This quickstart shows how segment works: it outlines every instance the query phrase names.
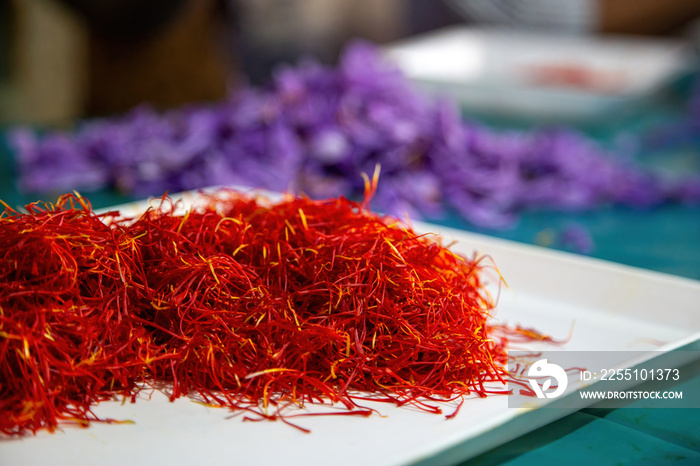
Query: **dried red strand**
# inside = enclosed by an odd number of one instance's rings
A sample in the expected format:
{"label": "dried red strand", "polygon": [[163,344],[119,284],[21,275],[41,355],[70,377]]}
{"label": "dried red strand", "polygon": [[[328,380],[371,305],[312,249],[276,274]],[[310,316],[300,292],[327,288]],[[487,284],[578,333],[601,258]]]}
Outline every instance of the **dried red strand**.
{"label": "dried red strand", "polygon": [[28,205],[29,214],[21,214],[7,208],[0,220],[0,431],[6,434],[16,434],[46,428],[52,431],[61,420],[83,424],[97,419],[90,410],[93,404],[121,393],[130,394],[142,376],[141,350],[149,335],[143,327],[134,325],[129,316],[143,290],[144,279],[137,263],[138,253],[131,235],[123,229],[108,227],[84,199],[71,195],[60,197],[56,205]]}
{"label": "dried red strand", "polygon": [[0,221],[0,431],[10,435],[56,428],[60,422],[72,421],[82,425],[99,419],[90,410],[95,403],[119,395],[133,398],[144,385],[168,385],[171,399],[191,395],[211,404],[249,412],[248,419],[287,419],[284,408],[309,403],[341,403],[346,414],[369,415],[358,403],[368,399],[401,405],[410,404],[429,412],[441,413],[439,402],[469,395],[487,396],[487,383],[505,380],[505,339],[492,338],[487,322],[494,305],[484,290],[481,260],[457,256],[434,238],[418,235],[403,223],[368,212],[371,188],[363,204],[341,198],[323,201],[291,197],[273,205],[226,190],[201,198],[195,209],[178,216],[169,198],[137,219],[115,219],[115,214],[96,215],[85,199],[67,194],[56,205],[32,204],[24,214],[7,208]]}

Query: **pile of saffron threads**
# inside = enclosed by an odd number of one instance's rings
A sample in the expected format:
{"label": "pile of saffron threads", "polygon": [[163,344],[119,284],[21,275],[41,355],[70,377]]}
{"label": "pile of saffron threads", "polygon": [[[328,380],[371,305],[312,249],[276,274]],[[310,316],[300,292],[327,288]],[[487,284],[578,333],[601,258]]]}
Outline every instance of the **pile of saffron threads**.
{"label": "pile of saffron threads", "polygon": [[97,418],[91,411],[91,406],[116,395],[132,393],[136,381],[142,379],[144,345],[149,337],[146,328],[135,324],[131,316],[145,293],[143,271],[134,239],[125,229],[107,227],[100,216],[94,214],[85,199],[66,194],[55,205],[35,204],[27,206],[28,213],[22,215],[8,207],[0,218],[0,433],[15,434],[46,428],[52,431],[60,421],[71,421],[84,425]]}
{"label": "pile of saffron threads", "polygon": [[507,340],[491,336],[487,322],[494,304],[483,286],[484,261],[458,256],[432,237],[417,234],[400,221],[370,213],[368,204],[376,183],[361,203],[341,198],[319,201],[293,196],[276,203],[226,190],[201,196],[192,211],[176,215],[176,204],[164,196],[160,204],[136,218],[120,218],[116,212],[97,216],[83,197],[65,195],[54,205],[30,205],[26,214],[7,208],[0,221],[0,431],[10,435],[55,428],[65,420],[84,425],[98,418],[90,410],[99,401],[121,396],[135,400],[140,388],[166,386],[171,400],[185,395],[245,413],[245,419],[289,421],[286,408],[311,403],[334,403],[346,409],[334,413],[369,415],[372,411],[361,406],[364,399],[400,405],[409,404],[430,412],[441,413],[439,402],[489,394],[486,382],[504,381]]}

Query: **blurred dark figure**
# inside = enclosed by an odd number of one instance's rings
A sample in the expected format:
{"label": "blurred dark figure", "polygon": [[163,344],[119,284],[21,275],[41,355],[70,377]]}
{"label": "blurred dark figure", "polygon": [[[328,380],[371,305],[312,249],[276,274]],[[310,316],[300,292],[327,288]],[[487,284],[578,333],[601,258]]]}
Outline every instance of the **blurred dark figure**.
{"label": "blurred dark figure", "polygon": [[219,100],[225,96],[231,65],[230,54],[225,49],[226,5],[219,0],[60,0],[81,16],[87,26],[89,37],[89,49],[86,106],[85,112],[87,116],[118,113],[145,102],[159,108],[177,107],[186,103]]}
{"label": "blurred dark figure", "polygon": [[12,11],[8,2],[0,2],[0,81],[7,79],[9,79],[11,70],[10,45],[12,38],[12,24],[11,17]]}
{"label": "blurred dark figure", "polygon": [[700,17],[700,0],[600,0],[600,31],[605,32],[653,35],[673,34],[677,32],[695,18]]}

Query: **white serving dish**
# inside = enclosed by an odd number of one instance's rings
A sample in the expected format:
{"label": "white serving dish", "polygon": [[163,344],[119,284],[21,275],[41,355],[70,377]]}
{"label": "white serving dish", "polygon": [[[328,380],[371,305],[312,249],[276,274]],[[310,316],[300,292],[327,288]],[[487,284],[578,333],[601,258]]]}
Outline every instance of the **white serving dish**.
{"label": "white serving dish", "polygon": [[646,38],[629,36],[555,35],[514,29],[477,27],[454,27],[411,38],[387,46],[384,53],[421,89],[455,98],[465,109],[517,116],[525,116],[537,121],[558,119],[579,120],[587,119],[643,102],[694,66],[691,47],[682,40],[667,38]]}
{"label": "white serving dish", "polygon": [[[242,464],[357,465],[454,464],[522,435],[568,414],[577,408],[508,409],[507,396],[467,399],[458,416],[448,421],[443,415],[428,414],[409,407],[398,408],[381,403],[373,405],[382,414],[369,417],[335,416],[301,418],[297,422],[313,432],[305,434],[280,422],[242,422],[241,417],[226,410],[206,407],[185,398],[171,404],[162,393],[154,392],[151,399],[139,399],[135,404],[111,402],[96,406],[95,411],[99,416],[133,420],[134,424],[94,424],[89,429],[67,428],[53,434],[42,432],[35,436],[0,441],[0,457],[4,465],[142,465]],[[496,316],[500,322],[524,325],[555,336],[566,337],[575,321],[571,340],[559,349],[586,351],[664,351],[693,347],[700,341],[700,282],[652,272],[423,223],[415,223],[417,231],[440,233],[446,241],[457,240],[452,250],[467,255],[478,252],[492,257],[509,286],[501,290]],[[126,206],[134,212],[143,211],[145,203]],[[553,349],[540,343],[526,348]],[[632,365],[634,361],[623,361],[619,366]],[[678,366],[689,361],[674,361]]]}

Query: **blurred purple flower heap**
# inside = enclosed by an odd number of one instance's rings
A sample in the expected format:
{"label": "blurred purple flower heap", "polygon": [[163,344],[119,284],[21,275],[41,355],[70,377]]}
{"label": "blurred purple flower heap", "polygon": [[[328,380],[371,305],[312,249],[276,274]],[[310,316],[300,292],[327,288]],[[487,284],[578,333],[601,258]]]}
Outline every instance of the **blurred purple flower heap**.
{"label": "blurred purple flower heap", "polygon": [[432,100],[416,92],[396,68],[384,61],[372,45],[356,42],[346,49],[336,69],[311,63],[280,69],[269,89],[245,89],[217,106],[192,107],[162,114],[141,107],[122,117],[87,122],[75,133],[52,133],[39,137],[29,131],[19,131],[13,136],[22,190],[36,192],[113,187],[134,196],[158,195],[213,185],[241,185],[280,191],[303,192],[315,198],[343,195],[354,198],[363,195],[362,173],[371,174],[377,164],[381,166],[381,182],[372,207],[395,215],[439,216],[446,207],[455,210],[474,225],[500,228],[513,222],[519,212],[527,208],[580,209],[611,203],[646,207],[668,201],[700,202],[699,179],[672,179],[616,159],[579,133],[563,130],[543,130],[535,132],[500,132],[462,120],[457,107],[447,102]]}

